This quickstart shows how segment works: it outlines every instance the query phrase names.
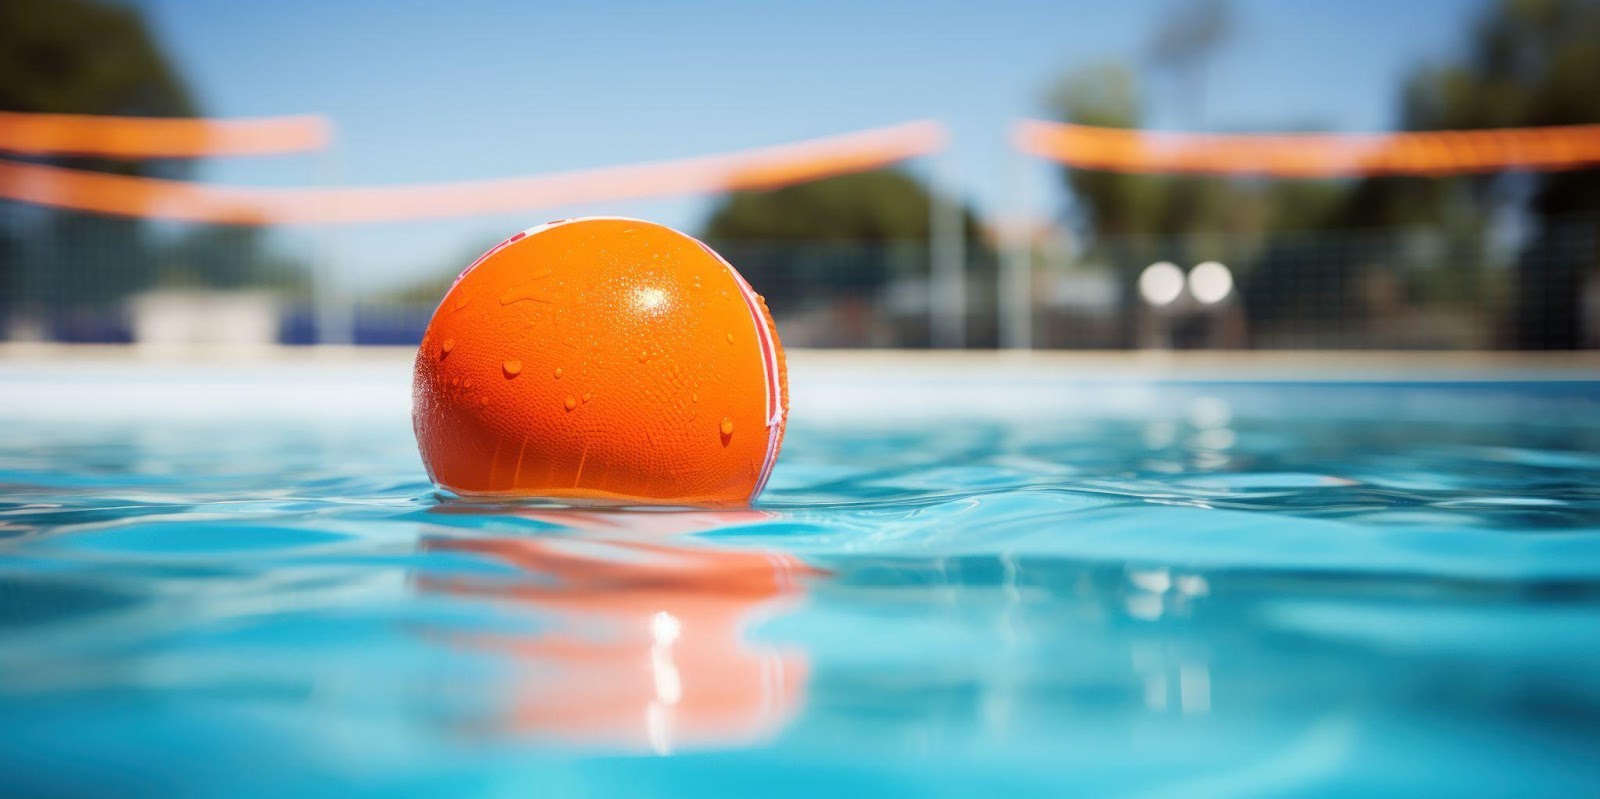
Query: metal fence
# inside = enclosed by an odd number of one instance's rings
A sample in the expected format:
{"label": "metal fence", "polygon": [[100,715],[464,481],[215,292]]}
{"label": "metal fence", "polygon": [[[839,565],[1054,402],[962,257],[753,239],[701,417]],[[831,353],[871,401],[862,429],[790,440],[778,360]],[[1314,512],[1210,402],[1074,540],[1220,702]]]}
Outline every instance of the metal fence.
{"label": "metal fence", "polygon": [[[1260,235],[1121,238],[1073,246],[1048,246],[1064,236],[1039,236],[1023,251],[969,240],[959,261],[959,321],[951,320],[949,273],[937,270],[929,242],[710,241],[764,294],[789,346],[918,348],[947,345],[952,325],[966,347],[1025,345],[1042,348],[1368,348],[1401,349],[1560,348],[1600,346],[1600,218],[1565,219],[1519,237],[1478,229],[1324,231]],[[339,268],[310,247],[298,259],[271,252],[258,229],[210,226],[164,226],[11,205],[0,210],[0,339],[76,342],[232,342],[415,344],[438,301],[431,294],[393,290],[319,292],[317,276]],[[462,264],[439,264],[440,291]]]}
{"label": "metal fence", "polygon": [[1029,263],[1027,305],[1006,312],[1028,319],[1027,334],[1033,347],[1053,348],[1464,349],[1555,349],[1600,347],[1600,218],[1566,218],[1516,236],[1480,228],[1331,230],[1260,235],[1120,238],[1093,243],[1077,253],[1061,254],[1058,248],[1036,248]]}

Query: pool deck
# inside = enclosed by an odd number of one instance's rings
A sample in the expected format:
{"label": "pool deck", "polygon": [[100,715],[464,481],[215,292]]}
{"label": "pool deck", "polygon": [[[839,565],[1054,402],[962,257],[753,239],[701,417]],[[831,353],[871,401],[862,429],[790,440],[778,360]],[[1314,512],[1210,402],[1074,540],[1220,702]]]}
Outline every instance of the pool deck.
{"label": "pool deck", "polygon": [[[1084,401],[1125,405],[1129,413],[1161,401],[1163,384],[1374,383],[1443,387],[1461,384],[1540,384],[1600,393],[1600,353],[1270,352],[1090,352],[793,350],[789,351],[791,410],[799,417],[863,424],[882,419],[963,418],[978,413],[1018,416],[1060,413],[1065,404]],[[139,347],[0,344],[0,419],[51,419],[71,421],[129,421],[182,418],[200,420],[279,418],[365,420],[410,418],[412,348],[294,347],[174,350]]]}
{"label": "pool deck", "polygon": [[[987,375],[1026,375],[1055,378],[1259,380],[1375,380],[1409,382],[1472,380],[1600,380],[1600,351],[1544,352],[1492,351],[1310,351],[1306,350],[1204,351],[1109,350],[1043,351],[993,350],[824,350],[788,349],[787,358],[794,369],[844,376],[894,377],[906,375],[959,378],[979,371]],[[0,343],[0,369],[20,365],[81,369],[87,364],[159,364],[186,365],[297,364],[313,370],[319,365],[391,367],[415,357],[413,347],[352,347],[348,346],[220,348],[159,348],[131,345],[78,345],[35,343]]]}

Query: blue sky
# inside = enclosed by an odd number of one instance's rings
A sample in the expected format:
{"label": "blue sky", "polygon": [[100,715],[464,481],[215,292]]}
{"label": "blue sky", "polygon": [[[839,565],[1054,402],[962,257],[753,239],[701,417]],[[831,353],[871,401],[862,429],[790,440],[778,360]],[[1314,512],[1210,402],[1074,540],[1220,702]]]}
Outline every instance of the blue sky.
{"label": "blue sky", "polygon": [[[1009,211],[1017,198],[1031,216],[1058,212],[1066,202],[1048,166],[1028,163],[1017,181],[1008,179],[1007,130],[1013,118],[1042,114],[1042,97],[1061,74],[1108,60],[1142,65],[1153,30],[1179,5],[1173,0],[1106,2],[744,2],[628,3],[388,2],[149,0],[140,4],[209,116],[326,113],[337,127],[336,172],[346,184],[388,184],[510,176],[705,154],[924,118],[940,118],[953,130],[953,147],[939,163],[914,167],[941,172],[986,214]],[[1417,65],[1455,53],[1486,0],[1234,0],[1232,34],[1207,72],[1204,128],[1382,130],[1393,125],[1398,83]],[[694,197],[540,210],[508,217],[360,226],[338,233],[340,264],[352,283],[396,282],[430,272],[453,272],[477,244],[548,219],[589,212],[642,216],[694,231],[704,219],[712,199]],[[204,180],[287,185],[327,179],[328,164],[313,157],[281,157],[208,163]],[[1172,87],[1157,84],[1147,116],[1156,127],[1186,127],[1191,123]]]}

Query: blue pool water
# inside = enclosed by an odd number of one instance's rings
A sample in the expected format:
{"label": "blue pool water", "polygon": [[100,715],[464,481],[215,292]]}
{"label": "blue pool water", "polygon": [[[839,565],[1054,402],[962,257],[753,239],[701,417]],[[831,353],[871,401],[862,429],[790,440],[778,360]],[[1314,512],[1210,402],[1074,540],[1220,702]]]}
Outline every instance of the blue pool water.
{"label": "blue pool water", "polygon": [[96,382],[70,369],[0,379],[13,404],[0,419],[0,796],[647,795],[1533,796],[1595,796],[1600,775],[1600,382],[1279,383],[1020,377],[924,379],[796,376],[796,409],[780,464],[760,508],[744,511],[577,510],[534,504],[470,504],[438,496],[425,482],[403,414],[403,377],[261,377],[260,387],[130,372]]}

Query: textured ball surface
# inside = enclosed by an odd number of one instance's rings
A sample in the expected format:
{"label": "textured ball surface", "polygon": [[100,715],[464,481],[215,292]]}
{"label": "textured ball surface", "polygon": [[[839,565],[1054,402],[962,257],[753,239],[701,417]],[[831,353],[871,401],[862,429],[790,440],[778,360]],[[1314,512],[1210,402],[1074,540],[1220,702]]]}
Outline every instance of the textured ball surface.
{"label": "textured ball surface", "polygon": [[426,330],[413,373],[413,424],[423,461],[434,483],[461,495],[520,496],[703,505],[744,505],[756,499],[778,455],[787,413],[786,368],[775,328],[763,301],[728,263],[700,241],[661,225],[631,219],[587,218],[555,222],[512,236],[469,265],[446,295]]}

